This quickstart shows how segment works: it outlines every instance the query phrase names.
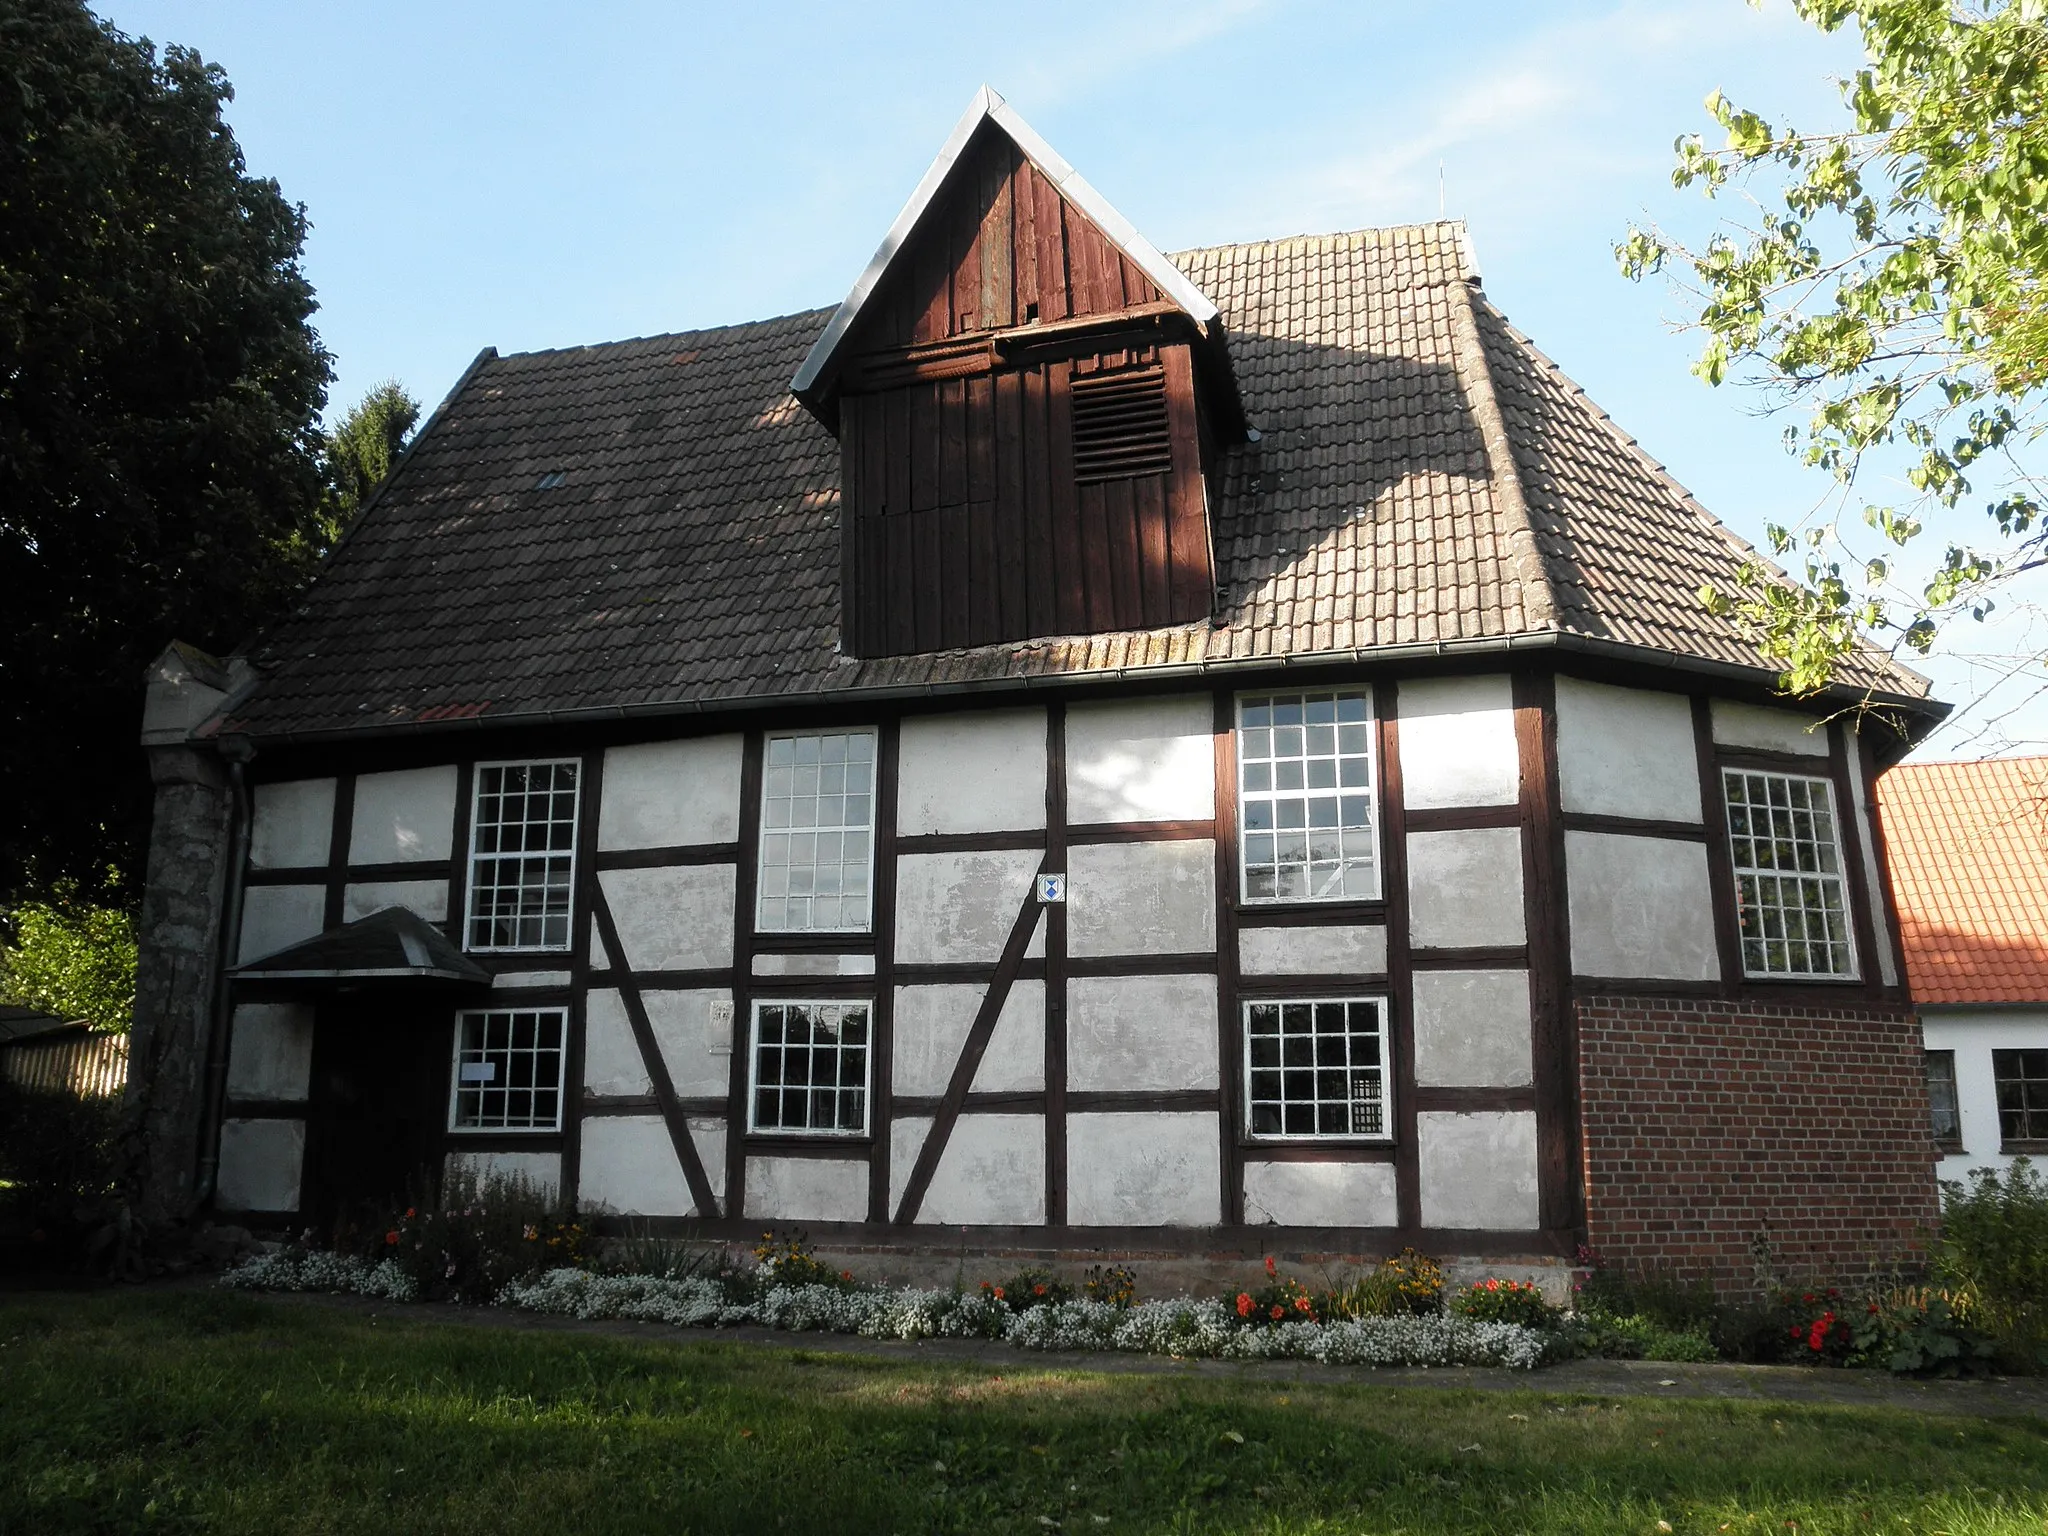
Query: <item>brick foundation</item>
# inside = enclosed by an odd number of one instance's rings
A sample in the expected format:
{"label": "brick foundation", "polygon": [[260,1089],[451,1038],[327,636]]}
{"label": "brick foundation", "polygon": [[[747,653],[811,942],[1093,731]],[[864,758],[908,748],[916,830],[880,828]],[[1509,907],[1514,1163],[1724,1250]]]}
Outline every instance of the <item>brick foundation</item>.
{"label": "brick foundation", "polygon": [[1854,1279],[1912,1258],[1938,1213],[1919,1024],[1910,1011],[1615,996],[1577,1002],[1587,1239],[1603,1261],[1633,1271],[1709,1280],[1726,1293],[1749,1290],[1756,1274],[1755,1240],[1764,1235],[1777,1276],[1824,1283]]}

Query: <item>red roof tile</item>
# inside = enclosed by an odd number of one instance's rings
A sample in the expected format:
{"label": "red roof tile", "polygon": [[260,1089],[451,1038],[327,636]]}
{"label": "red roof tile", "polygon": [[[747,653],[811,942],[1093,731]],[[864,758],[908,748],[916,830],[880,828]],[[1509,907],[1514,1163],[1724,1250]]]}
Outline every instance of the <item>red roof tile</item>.
{"label": "red roof tile", "polygon": [[2048,1003],[2048,757],[1899,765],[1879,779],[1877,790],[1912,994],[1922,1004]]}

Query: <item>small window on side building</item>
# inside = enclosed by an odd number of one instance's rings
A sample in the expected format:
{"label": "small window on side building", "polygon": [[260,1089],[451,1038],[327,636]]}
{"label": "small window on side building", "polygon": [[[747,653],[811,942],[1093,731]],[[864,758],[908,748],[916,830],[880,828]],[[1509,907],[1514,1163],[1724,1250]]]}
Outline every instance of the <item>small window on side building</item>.
{"label": "small window on side building", "polygon": [[2036,1152],[2048,1150],[2048,1049],[1994,1050],[1993,1071],[2000,1118],[2001,1150],[2009,1152]]}
{"label": "small window on side building", "polygon": [[1962,1146],[1955,1069],[1955,1054],[1953,1050],[1928,1050],[1925,1054],[1931,1133],[1936,1144],[1945,1151],[1961,1152]]}

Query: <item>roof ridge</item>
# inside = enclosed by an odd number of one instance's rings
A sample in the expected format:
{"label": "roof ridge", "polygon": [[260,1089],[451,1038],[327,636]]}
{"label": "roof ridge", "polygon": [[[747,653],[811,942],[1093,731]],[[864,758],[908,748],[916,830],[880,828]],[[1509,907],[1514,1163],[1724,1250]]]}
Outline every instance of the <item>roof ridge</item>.
{"label": "roof ridge", "polygon": [[1475,284],[1469,280],[1451,285],[1452,326],[1455,338],[1454,364],[1466,391],[1468,407],[1481,431],[1502,518],[1509,525],[1507,541],[1523,597],[1524,622],[1530,628],[1556,630],[1560,628],[1557,600],[1510,440],[1491,367],[1479,329]]}
{"label": "roof ridge", "polygon": [[1165,253],[1168,260],[1178,266],[1185,260],[1231,252],[1242,252],[1264,247],[1277,248],[1309,242],[1336,241],[1356,241],[1365,236],[1394,235],[1412,232],[1448,230],[1458,251],[1460,263],[1468,280],[1477,278],[1467,223],[1460,217],[1394,224],[1358,226],[1334,231],[1302,231],[1252,240],[1192,246]]}
{"label": "roof ridge", "polygon": [[598,341],[496,354],[499,361],[523,360],[661,342],[669,342],[756,329],[831,314],[832,305],[820,305],[769,316],[669,332],[657,332]]}

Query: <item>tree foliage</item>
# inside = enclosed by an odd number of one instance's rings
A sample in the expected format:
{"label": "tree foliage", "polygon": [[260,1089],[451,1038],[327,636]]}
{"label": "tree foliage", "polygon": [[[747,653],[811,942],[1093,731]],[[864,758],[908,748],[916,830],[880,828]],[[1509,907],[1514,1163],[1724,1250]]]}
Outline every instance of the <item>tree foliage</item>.
{"label": "tree foliage", "polygon": [[327,488],[326,508],[328,525],[324,532],[329,545],[338,541],[391,470],[420,416],[421,406],[397,380],[388,380],[374,387],[326,437],[323,452],[323,467]]}
{"label": "tree foliage", "polygon": [[[1943,553],[1905,589],[1889,552],[1855,555],[1860,538],[1841,523],[1769,530],[1774,553],[1804,558],[1793,582],[1756,563],[1734,589],[1703,592],[1709,606],[1744,617],[1797,691],[1824,685],[1861,630],[1923,653],[1951,618],[1989,613],[1997,587],[2048,562],[2039,483],[2025,452],[2040,437],[2048,341],[2048,0],[1792,0],[1798,15],[1824,31],[1859,28],[1867,62],[1840,87],[1849,123],[1821,133],[1781,126],[1714,93],[1706,104],[1726,138],[1718,149],[1696,134],[1678,139],[1674,183],[1716,197],[1740,188],[1751,196],[1755,219],[1723,227],[1696,250],[1654,229],[1633,229],[1617,251],[1625,273],[1638,279],[1671,263],[1690,271],[1706,341],[1694,371],[1711,385],[1743,377],[1807,414],[1786,439],[1805,462],[1830,472],[1847,492],[1874,463],[1902,464],[1914,495],[1863,509],[1874,551],[1902,549],[1939,522]],[[1989,516],[1980,526],[1950,515],[1975,500]]]}
{"label": "tree foliage", "polygon": [[0,650],[0,896],[65,876],[93,879],[108,866],[133,869],[150,802],[137,739],[144,667],[172,637],[223,650],[283,610],[324,545],[318,422],[330,363],[310,322],[315,297],[299,266],[307,219],[269,180],[251,176],[221,110],[233,97],[224,74],[189,50],[132,40],[92,16],[81,0],[0,0],[0,583],[8,615]]}
{"label": "tree foliage", "polygon": [[25,902],[0,916],[0,1002],[32,1008],[67,1019],[85,1018],[101,1029],[125,1031],[130,1023],[136,986],[137,945],[132,920],[123,908],[86,900],[75,882],[60,882],[50,900]]}

